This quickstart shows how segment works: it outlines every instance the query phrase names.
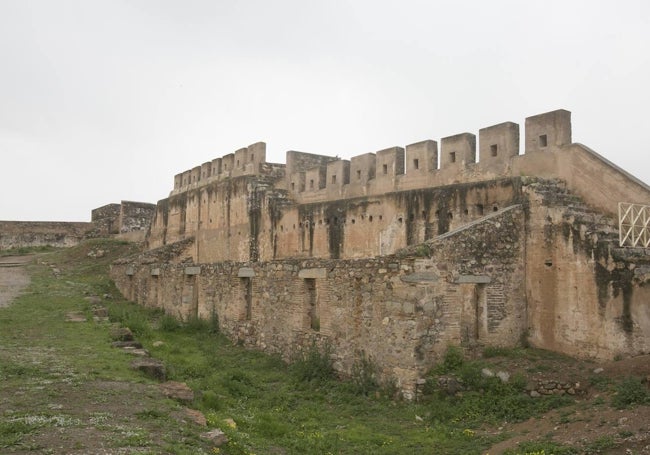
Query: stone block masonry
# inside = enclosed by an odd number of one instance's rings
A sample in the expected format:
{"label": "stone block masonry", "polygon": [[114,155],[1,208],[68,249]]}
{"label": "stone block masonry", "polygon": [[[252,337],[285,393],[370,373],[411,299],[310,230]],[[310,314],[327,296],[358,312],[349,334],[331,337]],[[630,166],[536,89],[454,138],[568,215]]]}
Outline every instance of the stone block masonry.
{"label": "stone block masonry", "polygon": [[91,210],[91,222],[57,222],[41,221],[33,222],[11,221],[0,221],[0,250],[24,247],[52,246],[57,247],[71,247],[88,238],[115,236],[132,241],[143,241],[146,233],[149,228],[156,205],[147,203],[127,201],[122,201],[121,204],[110,204]]}
{"label": "stone block masonry", "polygon": [[94,224],[86,222],[33,222],[11,221],[0,221],[0,250],[5,250],[14,248],[27,247],[52,246],[57,247],[68,247],[76,245],[94,228]]}
{"label": "stone block masonry", "polygon": [[[469,347],[481,343],[512,345],[525,328],[522,300],[510,296],[518,295],[524,279],[523,271],[518,267],[523,258],[523,210],[520,206],[431,245],[432,256],[391,256],[353,260],[297,259],[249,263],[223,262],[191,266],[170,263],[167,247],[113,265],[112,275],[121,291],[143,305],[160,308],[182,319],[194,316],[206,318],[218,315],[222,330],[234,340],[247,346],[282,355],[287,359],[314,340],[327,341],[334,347],[336,368],[343,374],[350,373],[353,364],[363,350],[378,365],[384,380],[395,377],[406,394],[413,393],[416,380],[440,358],[449,343],[459,342]],[[499,237],[494,235],[496,222],[502,227]],[[158,263],[159,257],[166,257],[168,262]],[[498,248],[505,242],[510,248]]]}
{"label": "stone block masonry", "polygon": [[407,396],[412,393],[419,377],[435,364],[450,343],[470,349],[482,346],[515,346],[524,338],[534,346],[582,357],[609,358],[650,352],[650,256],[646,250],[632,254],[617,247],[616,223],[607,217],[616,212],[619,201],[650,205],[650,187],[580,144],[572,143],[570,111],[558,110],[526,118],[523,155],[519,154],[520,131],[517,123],[505,122],[479,130],[478,138],[469,132],[358,155],[349,160],[294,151],[287,152],[286,165],[265,163],[265,144],[256,143],[176,175],[170,196],[157,203],[143,255],[113,264],[112,276],[125,296],[145,305],[160,308],[181,318],[218,316],[223,331],[237,343],[288,357],[318,341],[333,345],[336,369],[346,375],[363,353],[373,360],[386,381],[395,377]]}

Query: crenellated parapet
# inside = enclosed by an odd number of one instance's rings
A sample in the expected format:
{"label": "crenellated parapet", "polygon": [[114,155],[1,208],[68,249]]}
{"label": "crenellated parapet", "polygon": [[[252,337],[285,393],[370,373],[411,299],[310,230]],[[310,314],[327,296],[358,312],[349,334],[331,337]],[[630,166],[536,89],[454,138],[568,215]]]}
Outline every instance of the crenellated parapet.
{"label": "crenellated parapet", "polygon": [[[308,202],[376,194],[393,191],[492,179],[510,175],[516,164],[512,161],[521,158],[519,125],[513,122],[506,122],[480,129],[478,135],[478,150],[476,135],[467,132],[445,137],[438,141],[428,139],[402,147],[397,146],[370,153],[353,156],[349,161],[335,156],[320,155],[288,150],[283,181],[277,182],[280,187],[286,188],[293,197]],[[266,143],[258,142],[175,175],[172,195],[228,178],[269,174],[266,159]],[[556,150],[571,143],[571,113],[565,110],[558,110],[526,118],[525,123],[525,155]]]}
{"label": "crenellated parapet", "polygon": [[526,154],[520,156],[520,126],[513,122],[506,122],[480,129],[478,135],[478,150],[476,135],[467,132],[441,138],[440,142],[430,139],[411,144],[404,147],[397,146],[370,153],[354,156],[349,161],[334,157],[319,157],[313,161],[313,167],[303,166],[297,171],[288,166],[288,189],[294,198],[302,202],[317,202],[371,195],[379,195],[389,192],[486,180],[510,176],[526,159],[526,155],[554,151],[571,144],[571,124],[570,111],[559,110],[526,118]]}
{"label": "crenellated parapet", "polygon": [[177,194],[202,185],[232,177],[237,177],[247,175],[258,175],[267,173],[268,169],[266,161],[266,144],[263,142],[258,142],[231,153],[204,163],[174,176],[174,186],[171,194]]}

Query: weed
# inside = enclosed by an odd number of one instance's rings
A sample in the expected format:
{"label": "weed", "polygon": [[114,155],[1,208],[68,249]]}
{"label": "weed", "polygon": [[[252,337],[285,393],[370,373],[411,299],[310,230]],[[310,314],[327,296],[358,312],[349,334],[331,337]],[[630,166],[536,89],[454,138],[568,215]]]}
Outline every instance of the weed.
{"label": "weed", "polygon": [[612,405],[618,409],[622,409],[637,405],[641,405],[650,403],[650,393],[639,378],[631,376],[621,381],[615,388],[616,392],[612,400]]}
{"label": "weed", "polygon": [[600,391],[604,391],[608,390],[612,382],[608,377],[601,375],[593,375],[589,377],[589,381],[590,385]]}
{"label": "weed", "polygon": [[558,444],[553,442],[547,441],[540,442],[534,441],[529,442],[524,442],[520,443],[517,449],[509,449],[504,452],[504,455],[576,455],[580,452],[575,448]]}
{"label": "weed", "polygon": [[144,410],[146,411],[137,412],[135,416],[142,420],[152,420],[164,418],[167,416],[162,412],[158,410],[154,409]]}
{"label": "weed", "polygon": [[183,327],[184,330],[189,333],[209,333],[213,330],[210,322],[197,316],[190,317],[184,322]]}
{"label": "weed", "polygon": [[302,353],[300,357],[292,363],[291,369],[295,377],[300,381],[306,382],[315,381],[324,381],[336,378],[333,365],[332,356],[332,347],[326,342],[321,349],[314,341],[307,351]]}
{"label": "weed", "polygon": [[221,401],[218,396],[213,390],[208,390],[203,392],[201,400],[204,407],[205,408],[213,410],[219,410],[221,407]]}
{"label": "weed", "polygon": [[125,307],[122,305],[116,304],[112,304],[108,306],[109,319],[113,322],[118,322],[124,327],[129,328],[133,334],[139,337],[146,338],[150,335],[151,327],[148,319],[143,310],[143,309],[133,306]]}
{"label": "weed", "polygon": [[449,345],[442,361],[436,369],[436,372],[443,374],[452,372],[456,370],[463,365],[464,361],[464,356],[461,348],[453,345]]}
{"label": "weed", "polygon": [[168,314],[163,314],[159,321],[159,326],[160,330],[167,332],[173,332],[178,330],[182,327],[180,321],[176,318]]}
{"label": "weed", "polygon": [[414,255],[418,257],[430,257],[432,253],[431,248],[428,244],[421,244],[416,247],[416,248],[414,252]]}
{"label": "weed", "polygon": [[367,356],[362,350],[352,366],[350,382],[353,392],[354,393],[360,395],[367,395],[378,390],[379,388],[379,384],[377,380],[377,368],[371,357]]}
{"label": "weed", "polygon": [[23,436],[35,430],[37,426],[28,424],[22,421],[12,420],[10,421],[0,421],[0,448],[8,448],[18,444],[22,441]]}
{"label": "weed", "polygon": [[615,439],[611,436],[601,436],[592,442],[586,445],[583,453],[588,454],[597,454],[602,453],[603,450],[609,449],[615,447],[616,445]]}

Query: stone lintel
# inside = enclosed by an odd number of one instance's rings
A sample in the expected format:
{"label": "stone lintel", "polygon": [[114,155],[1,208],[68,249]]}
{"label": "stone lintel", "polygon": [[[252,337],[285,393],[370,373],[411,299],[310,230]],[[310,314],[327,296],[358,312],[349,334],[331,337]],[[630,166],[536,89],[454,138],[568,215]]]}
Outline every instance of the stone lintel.
{"label": "stone lintel", "polygon": [[327,272],[326,268],[309,268],[307,269],[303,269],[299,271],[298,277],[304,279],[314,279],[319,278],[317,279],[327,278]]}
{"label": "stone lintel", "polygon": [[467,283],[474,284],[486,284],[491,282],[491,277],[483,275],[461,275],[456,278],[454,282],[458,284],[463,284]]}
{"label": "stone lintel", "polygon": [[430,272],[416,272],[411,274],[402,276],[400,277],[401,281],[408,283],[433,283],[437,282],[439,278],[437,274]]}
{"label": "stone lintel", "polygon": [[192,266],[188,267],[185,267],[184,272],[185,275],[200,275],[201,271],[201,267],[199,266]]}
{"label": "stone lintel", "polygon": [[239,268],[237,276],[240,278],[250,278],[255,277],[255,270],[249,267],[242,267],[240,268]]}
{"label": "stone lintel", "polygon": [[126,272],[125,272],[127,276],[133,276],[135,273],[135,269],[133,265],[130,265],[126,267]]}
{"label": "stone lintel", "polygon": [[151,276],[159,276],[160,274],[160,268],[155,267],[157,268],[152,268],[150,274],[151,272]]}

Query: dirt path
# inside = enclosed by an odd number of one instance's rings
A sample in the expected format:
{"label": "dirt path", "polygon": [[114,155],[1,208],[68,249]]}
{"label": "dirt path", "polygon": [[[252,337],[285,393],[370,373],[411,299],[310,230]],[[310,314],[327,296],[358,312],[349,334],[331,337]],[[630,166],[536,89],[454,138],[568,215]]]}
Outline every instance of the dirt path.
{"label": "dirt path", "polygon": [[29,276],[25,269],[25,265],[32,261],[33,256],[11,256],[7,257],[0,257],[0,308],[9,305],[13,299],[17,297],[30,282]]}

